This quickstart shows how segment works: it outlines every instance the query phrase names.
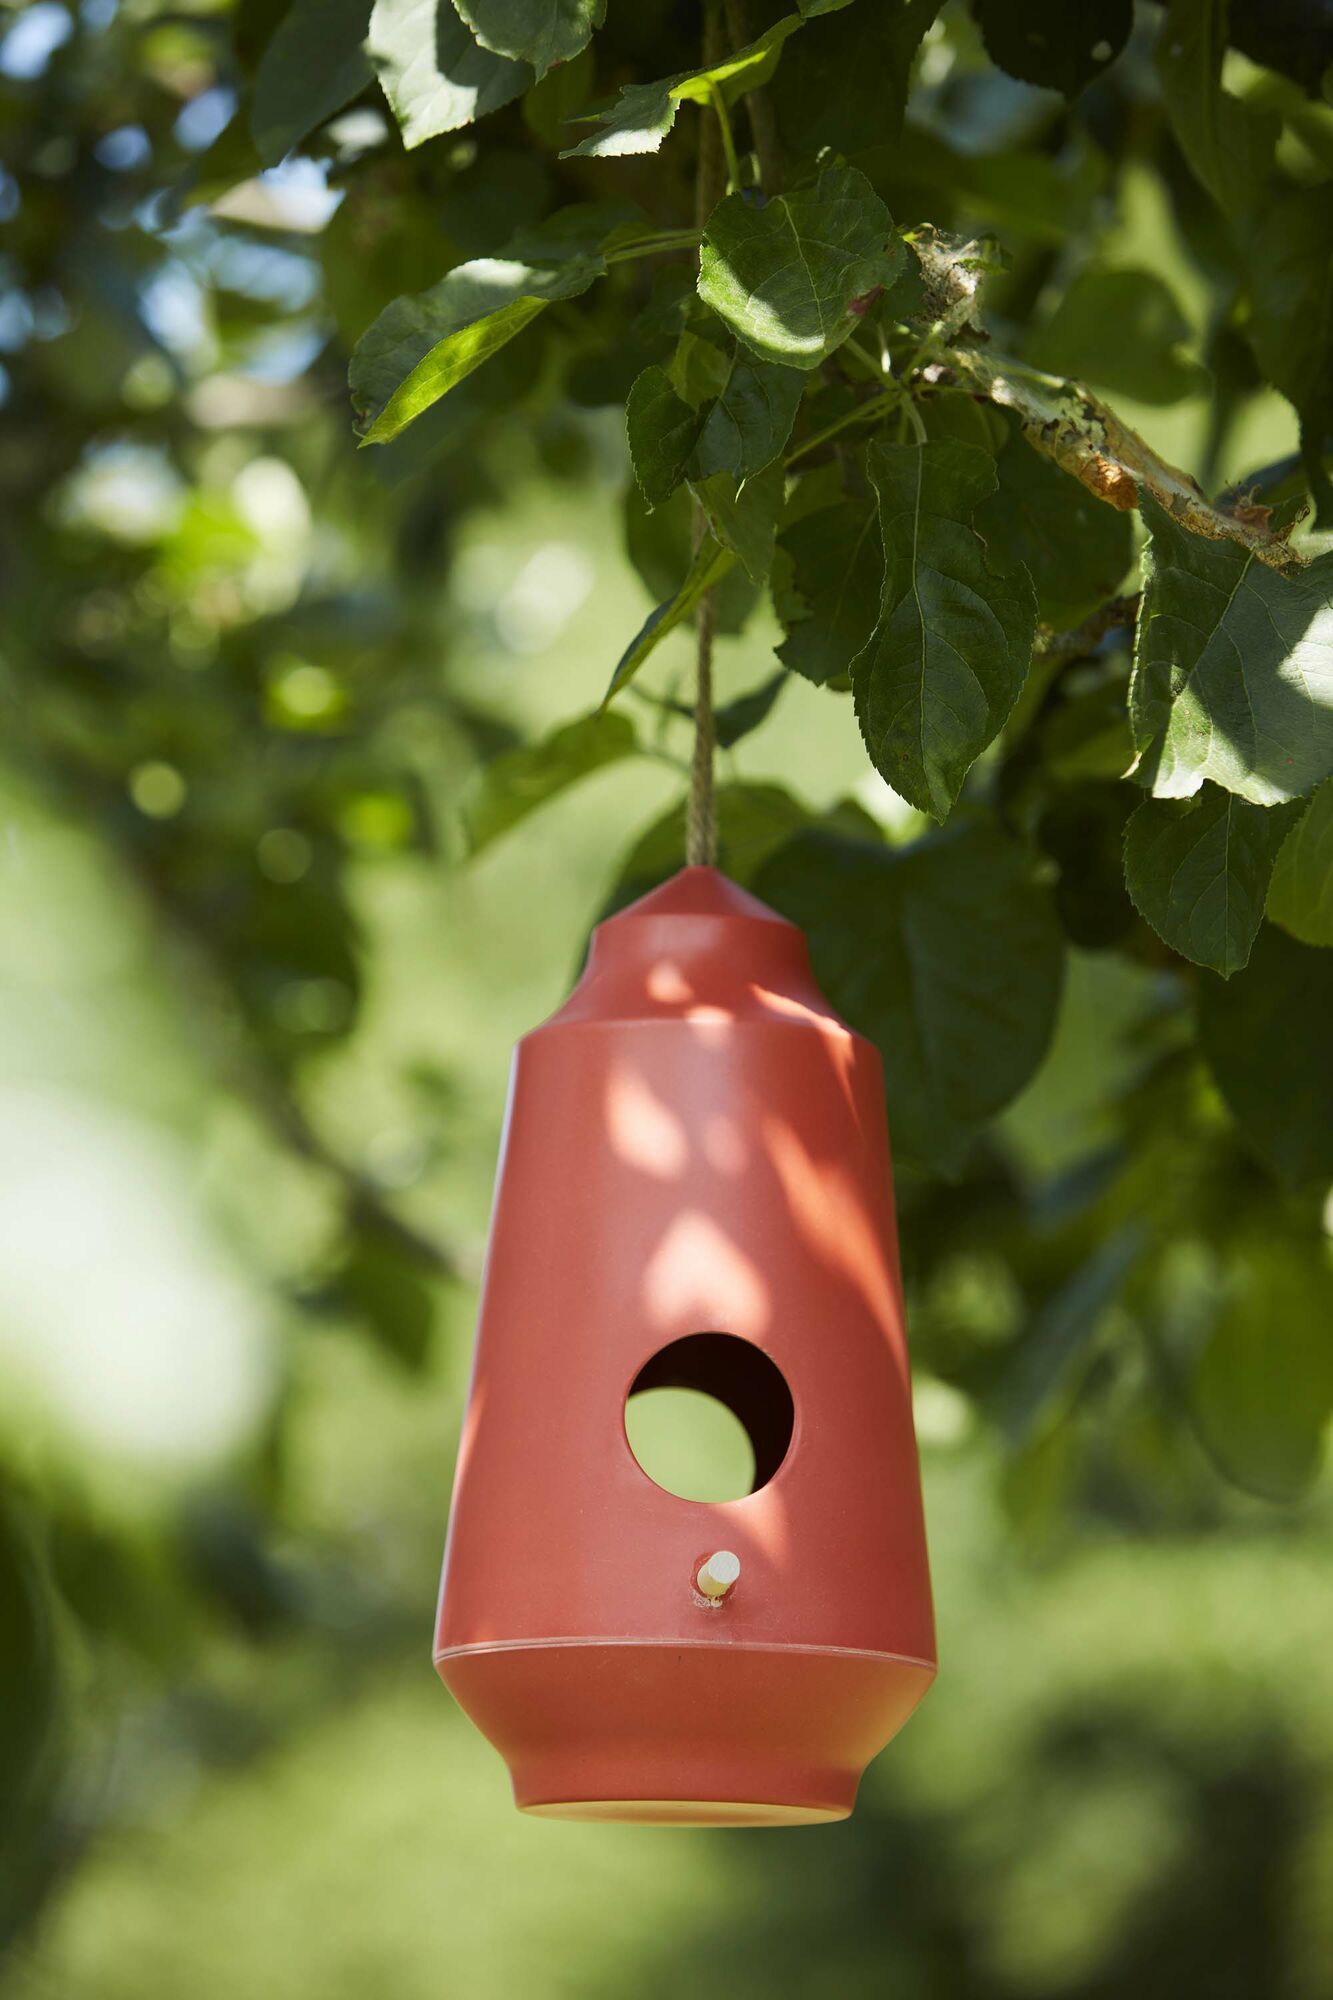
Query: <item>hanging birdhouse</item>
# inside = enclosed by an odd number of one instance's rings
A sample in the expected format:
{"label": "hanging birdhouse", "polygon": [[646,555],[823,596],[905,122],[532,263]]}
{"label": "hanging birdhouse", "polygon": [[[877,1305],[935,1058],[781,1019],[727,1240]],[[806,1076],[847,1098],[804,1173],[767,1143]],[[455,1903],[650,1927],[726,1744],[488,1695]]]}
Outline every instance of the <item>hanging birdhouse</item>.
{"label": "hanging birdhouse", "polygon": [[[763,1826],[839,1819],[851,1812],[861,1772],[922,1699],[936,1666],[879,1054],[835,1015],[813,981],[801,932],[709,867],[691,867],[596,930],[586,970],[566,1005],[517,1047],[472,1380],[457,1473],[434,1653],[441,1678],[509,1764],[518,1806],[551,1817]],[[754,1490],[721,1503],[678,1498],[640,1467],[626,1431],[627,1402],[660,1387],[701,1391],[732,1411],[751,1441]]]}

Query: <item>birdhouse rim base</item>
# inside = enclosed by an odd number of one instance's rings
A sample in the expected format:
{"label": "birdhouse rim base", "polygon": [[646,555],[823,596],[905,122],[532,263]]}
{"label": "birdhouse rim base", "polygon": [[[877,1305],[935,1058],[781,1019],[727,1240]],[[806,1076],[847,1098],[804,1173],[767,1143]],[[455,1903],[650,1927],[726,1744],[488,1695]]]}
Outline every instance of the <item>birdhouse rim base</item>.
{"label": "birdhouse rim base", "polygon": [[786,1805],[778,1802],[715,1800],[621,1798],[554,1801],[519,1804],[519,1810],[531,1817],[587,1823],[613,1822],[686,1829],[717,1828],[773,1828],[826,1824],[845,1820],[851,1816],[852,1805]]}
{"label": "birdhouse rim base", "polygon": [[481,1655],[577,1648],[631,1647],[641,1651],[723,1648],[729,1652],[763,1655],[818,1657],[861,1660],[905,1666],[923,1671],[933,1680],[939,1670],[937,1660],[907,1653],[815,1643],[738,1640],[723,1631],[708,1636],[692,1637],[663,1636],[652,1638],[634,1637],[560,1636],[472,1642],[439,1649],[432,1656],[437,1672],[445,1662]]}

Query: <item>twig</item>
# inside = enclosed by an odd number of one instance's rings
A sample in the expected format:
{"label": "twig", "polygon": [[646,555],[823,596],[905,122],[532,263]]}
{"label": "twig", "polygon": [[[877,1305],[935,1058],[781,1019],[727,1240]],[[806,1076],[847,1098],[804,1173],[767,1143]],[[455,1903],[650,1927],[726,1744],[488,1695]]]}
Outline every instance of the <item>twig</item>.
{"label": "twig", "polygon": [[[746,101],[751,133],[762,189],[770,196],[781,192],[783,184],[781,147],[771,97],[766,86],[759,86],[748,93]],[[724,0],[729,36],[734,49],[746,48],[756,37],[749,0]]]}
{"label": "twig", "polygon": [[1045,663],[1060,665],[1091,655],[1104,637],[1113,630],[1133,627],[1137,617],[1140,598],[1138,593],[1113,598],[1093,612],[1078,627],[1062,632],[1040,628],[1034,648],[1034,657]]}

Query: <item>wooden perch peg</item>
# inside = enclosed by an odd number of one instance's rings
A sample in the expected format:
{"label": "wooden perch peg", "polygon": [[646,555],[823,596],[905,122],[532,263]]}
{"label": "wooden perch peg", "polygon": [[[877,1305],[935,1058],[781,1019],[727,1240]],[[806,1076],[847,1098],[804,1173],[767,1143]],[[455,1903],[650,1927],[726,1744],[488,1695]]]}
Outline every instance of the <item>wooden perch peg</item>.
{"label": "wooden perch peg", "polygon": [[738,1580],[741,1568],[740,1560],[733,1552],[724,1550],[713,1553],[697,1572],[696,1585],[701,1594],[713,1600],[722,1600]]}

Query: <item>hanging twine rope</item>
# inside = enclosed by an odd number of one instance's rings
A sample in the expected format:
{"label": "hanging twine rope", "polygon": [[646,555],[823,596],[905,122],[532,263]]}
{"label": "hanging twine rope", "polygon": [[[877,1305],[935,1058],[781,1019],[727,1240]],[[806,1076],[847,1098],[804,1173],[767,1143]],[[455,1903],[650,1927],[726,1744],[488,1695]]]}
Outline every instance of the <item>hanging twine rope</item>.
{"label": "hanging twine rope", "polygon": [[[714,729],[712,687],[712,659],[716,620],[714,596],[711,590],[702,597],[697,614],[695,730],[686,830],[686,856],[688,865],[715,866],[717,849],[714,797]],[[701,107],[695,205],[696,226],[701,230],[725,189],[724,157],[719,124],[709,107]],[[716,0],[706,0],[704,11],[703,62],[706,68],[719,63],[728,52],[722,12]],[[696,503],[693,546],[697,549],[708,527],[702,510]]]}

